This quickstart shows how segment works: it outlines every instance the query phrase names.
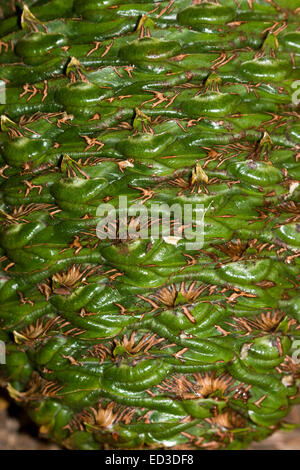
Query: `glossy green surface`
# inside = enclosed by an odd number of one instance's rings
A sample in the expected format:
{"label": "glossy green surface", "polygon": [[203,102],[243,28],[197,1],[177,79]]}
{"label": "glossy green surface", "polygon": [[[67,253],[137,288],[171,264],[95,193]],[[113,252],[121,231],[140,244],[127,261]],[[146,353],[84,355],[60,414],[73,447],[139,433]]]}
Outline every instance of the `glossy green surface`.
{"label": "glossy green surface", "polygon": [[[1,366],[0,382],[15,400],[25,407],[44,435],[71,449],[127,448],[242,449],[278,430],[293,404],[299,401],[299,365],[296,361],[300,338],[299,289],[300,242],[299,161],[300,129],[295,82],[300,79],[299,0],[193,2],[189,0],[164,1],[82,0],[27,1],[27,7],[16,16],[12,3],[0,0],[0,79],[6,82],[6,103],[0,104],[0,224],[0,339],[6,343],[7,363]],[[185,239],[117,239],[100,240],[96,234],[98,205],[108,203],[117,209],[120,196],[126,196],[130,205],[141,201],[145,209],[154,204],[202,204],[205,208],[203,248],[187,251]]]}

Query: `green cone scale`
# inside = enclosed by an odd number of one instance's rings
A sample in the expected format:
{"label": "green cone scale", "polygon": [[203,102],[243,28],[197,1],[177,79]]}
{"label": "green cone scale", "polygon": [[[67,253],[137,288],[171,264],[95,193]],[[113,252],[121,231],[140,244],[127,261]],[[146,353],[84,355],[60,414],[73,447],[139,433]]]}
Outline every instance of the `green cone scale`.
{"label": "green cone scale", "polygon": [[[147,0],[49,0],[4,2],[0,0],[0,205],[0,339],[6,350],[5,363],[0,366],[0,384],[27,411],[44,436],[70,449],[241,449],[281,428],[289,428],[283,419],[299,400],[300,298],[299,294],[300,236],[299,168],[300,152],[300,0],[151,1]],[[201,205],[204,209],[204,239],[201,248],[187,249],[185,237],[119,237],[122,225],[105,227],[114,237],[98,237],[99,205],[119,209],[120,197],[149,211],[153,205]],[[138,219],[131,218],[126,224],[138,225]]]}

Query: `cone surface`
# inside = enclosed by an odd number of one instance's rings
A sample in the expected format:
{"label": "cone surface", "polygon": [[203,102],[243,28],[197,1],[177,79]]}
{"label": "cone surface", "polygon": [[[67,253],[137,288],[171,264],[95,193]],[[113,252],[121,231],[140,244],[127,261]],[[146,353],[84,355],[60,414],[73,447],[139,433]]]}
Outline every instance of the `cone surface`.
{"label": "cone surface", "polygon": [[[71,449],[164,449],[242,449],[287,425],[282,422],[293,404],[299,401],[300,356],[299,269],[300,259],[299,144],[300,0],[253,1],[245,0],[193,1],[66,0],[11,2],[0,1],[0,88],[1,131],[0,136],[0,270],[0,338],[6,349],[6,364],[1,366],[0,384],[28,411],[43,435]],[[174,204],[181,209],[199,204],[205,209],[203,246],[187,248],[187,235],[196,228],[196,214],[178,237],[183,224],[171,218],[174,230],[167,236],[151,237],[152,224],[162,225],[163,212]],[[105,225],[106,239],[99,228],[99,205],[118,210],[120,197],[148,212],[155,205],[153,218],[144,220],[133,215]],[[121,238],[122,224],[132,231]],[[140,238],[138,230],[151,234]]]}

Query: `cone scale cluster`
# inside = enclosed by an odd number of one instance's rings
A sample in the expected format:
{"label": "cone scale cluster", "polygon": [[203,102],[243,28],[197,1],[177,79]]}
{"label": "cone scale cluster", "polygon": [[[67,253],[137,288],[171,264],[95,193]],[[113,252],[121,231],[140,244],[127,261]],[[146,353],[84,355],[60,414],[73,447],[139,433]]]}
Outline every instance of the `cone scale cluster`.
{"label": "cone scale cluster", "polygon": [[[291,406],[299,401],[300,316],[299,312],[300,216],[299,189],[300,125],[300,5],[299,0],[238,0],[200,1],[100,0],[4,1],[0,1],[0,78],[1,82],[0,183],[0,338],[6,349],[6,360],[0,370],[0,383],[19,404],[25,407],[43,435],[70,449],[234,449],[247,448],[253,440],[261,440],[283,426]],[[129,205],[139,203],[148,210],[153,204],[200,204],[205,210],[203,247],[187,251],[185,238],[118,238],[118,227],[106,227],[116,236],[104,238],[97,236],[97,207],[106,203],[118,209],[119,196],[126,196]]]}

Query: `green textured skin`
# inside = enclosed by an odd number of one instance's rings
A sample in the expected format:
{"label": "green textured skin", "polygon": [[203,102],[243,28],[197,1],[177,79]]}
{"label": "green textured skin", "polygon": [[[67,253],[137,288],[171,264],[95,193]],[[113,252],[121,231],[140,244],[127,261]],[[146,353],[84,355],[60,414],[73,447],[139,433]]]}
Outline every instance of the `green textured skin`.
{"label": "green textured skin", "polygon": [[[300,341],[299,286],[300,245],[299,198],[299,165],[300,125],[297,105],[293,103],[296,79],[300,77],[300,0],[193,2],[189,0],[163,1],[83,0],[26,1],[31,13],[22,14],[21,2],[0,2],[0,80],[6,81],[6,104],[0,104],[1,123],[0,142],[0,241],[1,285],[0,339],[6,343],[7,363],[1,366],[1,383],[15,400],[25,407],[44,435],[71,449],[125,448],[240,449],[286,425],[282,420],[299,398],[300,367],[293,359]],[[117,207],[119,196],[125,195],[130,204],[140,201],[148,208],[153,203],[199,203],[205,206],[205,236],[202,250],[186,251],[184,239],[175,245],[164,239],[100,240],[96,237],[97,207],[105,201]],[[208,179],[195,183],[191,178],[196,166],[200,164]]]}

